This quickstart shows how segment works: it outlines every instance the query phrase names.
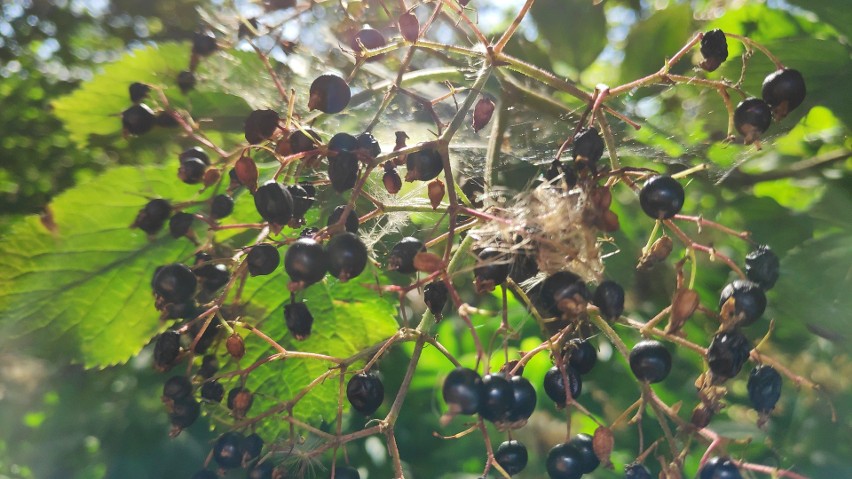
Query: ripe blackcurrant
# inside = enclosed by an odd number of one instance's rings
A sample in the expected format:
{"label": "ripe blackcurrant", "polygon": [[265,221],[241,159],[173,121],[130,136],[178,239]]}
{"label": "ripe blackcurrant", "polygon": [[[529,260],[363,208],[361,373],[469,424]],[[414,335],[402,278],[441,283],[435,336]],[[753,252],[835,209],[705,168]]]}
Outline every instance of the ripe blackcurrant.
{"label": "ripe blackcurrant", "polygon": [[428,181],[433,179],[439,175],[443,170],[443,161],[441,155],[436,148],[426,148],[421,150],[408,154],[406,158],[406,164],[407,170],[405,178],[406,182],[418,181]]}
{"label": "ripe blackcurrant", "polygon": [[284,309],[285,322],[288,329],[293,336],[298,340],[304,340],[311,334],[312,325],[314,320],[306,304],[302,302],[295,302],[297,303],[285,304]]}
{"label": "ripe blackcurrant", "polygon": [[258,434],[253,433],[245,437],[241,445],[241,448],[243,452],[243,463],[245,464],[260,456],[264,443],[263,439]]}
{"label": "ripe blackcurrant", "polygon": [[640,192],[640,204],[644,212],[650,217],[654,219],[669,219],[679,213],[683,206],[685,198],[685,193],[681,184],[676,180],[666,175],[659,175],[652,177],[645,182]]}
{"label": "ripe blackcurrant", "polygon": [[216,38],[210,31],[201,31],[194,34],[192,44],[192,53],[201,56],[208,56],[215,52],[217,48]]}
{"label": "ripe blackcurrant", "polygon": [[514,392],[512,386],[501,373],[489,374],[482,378],[482,393],[479,411],[480,415],[485,419],[494,422],[502,421],[507,419],[509,412],[514,406]]}
{"label": "ripe blackcurrant", "polygon": [[234,208],[234,199],[230,196],[226,194],[218,194],[213,199],[211,205],[211,216],[215,219],[220,219],[229,216],[232,212]]}
{"label": "ripe blackcurrant", "polygon": [[193,339],[198,338],[193,351],[196,354],[204,354],[216,339],[220,330],[220,324],[215,321],[211,322],[202,332],[205,323],[202,321],[192,322],[189,329],[189,337]]}
{"label": "ripe blackcurrant", "polygon": [[165,110],[159,112],[156,114],[155,123],[157,126],[165,128],[175,128],[181,125],[175,118],[172,112]]}
{"label": "ripe blackcurrant", "polygon": [[743,479],[736,465],[729,458],[723,457],[714,457],[709,459],[699,471],[699,479]]}
{"label": "ripe blackcurrant", "polygon": [[179,73],[177,77],[177,84],[182,93],[186,94],[194,88],[197,82],[195,75],[192,71],[184,70]]}
{"label": "ripe blackcurrant", "polygon": [[201,182],[207,169],[207,165],[199,158],[190,157],[181,161],[178,170],[178,178],[186,184],[197,184]]}
{"label": "ripe blackcurrant", "polygon": [[[358,214],[353,209],[349,213],[345,221],[344,226],[345,230],[354,234],[358,232],[359,224]],[[347,205],[340,205],[335,207],[331,214],[330,214],[327,222],[327,226],[331,226],[339,222]]]}
{"label": "ripe blackcurrant", "polygon": [[177,400],[189,397],[192,393],[192,385],[189,379],[184,376],[179,375],[170,377],[165,383],[163,387],[163,398],[166,399]]}
{"label": "ripe blackcurrant", "polygon": [[719,29],[714,29],[704,33],[700,45],[700,51],[704,59],[698,66],[709,72],[715,71],[728,57],[728,51],[726,37],[723,31]]}
{"label": "ripe blackcurrant", "polygon": [[180,162],[186,161],[190,158],[196,158],[202,161],[206,165],[210,165],[210,158],[202,148],[196,146],[187,149],[180,153],[178,158]]}
{"label": "ripe blackcurrant", "polygon": [[334,135],[328,142],[328,149],[337,152],[352,152],[359,148],[359,143],[357,138],[349,133],[341,132]]}
{"label": "ripe blackcurrant", "polygon": [[780,262],[778,256],[766,245],[760,245],[755,249],[746,255],[745,262],[745,271],[748,278],[759,285],[765,290],[771,289],[776,282],[780,274]]}
{"label": "ripe blackcurrant", "polygon": [[288,139],[291,154],[301,153],[317,149],[321,141],[320,135],[312,129],[305,129],[304,132],[301,130],[297,130],[292,133]]}
{"label": "ripe blackcurrant", "polygon": [[154,366],[157,370],[166,371],[172,367],[180,352],[180,334],[173,330],[169,330],[164,332],[158,336],[155,345],[153,354]]}
{"label": "ripe blackcurrant", "polygon": [[220,403],[224,396],[224,386],[216,380],[203,383],[200,390],[201,398],[207,401],[216,403]]}
{"label": "ripe blackcurrant", "polygon": [[458,414],[471,415],[477,413],[482,402],[483,394],[483,386],[482,379],[477,372],[470,369],[460,367],[453,370],[447,377],[444,382],[442,389],[443,400],[447,403],[450,413],[454,415]]}
{"label": "ripe blackcurrant", "polygon": [[208,293],[213,293],[225,286],[231,280],[230,272],[224,264],[207,263],[192,269],[204,291]]}
{"label": "ripe blackcurrant", "polygon": [[347,399],[355,410],[366,416],[372,415],[379,407],[382,403],[384,398],[384,389],[382,381],[374,374],[361,373],[353,376],[349,381],[347,385]]}
{"label": "ripe blackcurrant", "polygon": [[[560,406],[564,405],[567,399],[565,389],[565,385],[562,374],[558,367],[555,365],[549,369],[544,378],[544,389],[549,398]],[[565,371],[568,378],[571,397],[574,398],[578,397],[582,391],[582,381],[580,376],[572,366],[566,364]]]}
{"label": "ripe blackcurrant", "polygon": [[652,476],[650,470],[642,464],[636,463],[631,463],[625,467],[625,472],[624,479],[652,479]]}
{"label": "ripe blackcurrant", "polygon": [[292,216],[293,208],[293,199],[288,190],[282,185],[273,180],[264,184],[258,188],[254,195],[254,200],[256,208],[265,221],[278,225],[284,225],[288,223]]}
{"label": "ripe blackcurrant", "polygon": [[573,445],[569,443],[563,443],[553,447],[549,452],[546,461],[546,467],[548,474],[551,479],[580,479],[584,472],[583,463],[583,454]]}
{"label": "ripe blackcurrant", "polygon": [[584,474],[592,473],[600,464],[600,461],[594,451],[592,436],[582,433],[573,437],[568,443],[572,445],[580,451],[582,458],[582,465]]}
{"label": "ripe blackcurrant", "polygon": [[178,430],[186,428],[190,426],[196,421],[200,414],[200,405],[193,397],[185,397],[178,400],[174,401],[171,412],[169,414],[169,419],[172,425]]}
{"label": "ripe blackcurrant", "polygon": [[197,374],[203,378],[208,379],[210,378],[218,372],[219,366],[216,356],[212,355],[205,355],[202,359],[202,363],[198,370]]}
{"label": "ripe blackcurrant", "polygon": [[296,184],[292,185],[288,185],[286,188],[290,194],[293,200],[293,204],[292,219],[297,221],[300,225],[304,223],[304,216],[313,204],[315,200],[314,195],[308,192],[304,185]]}
{"label": "ripe blackcurrant", "polygon": [[369,131],[361,134],[357,137],[357,141],[358,149],[365,151],[371,156],[375,158],[381,154],[381,149],[380,145],[373,135]]}
{"label": "ripe blackcurrant", "polygon": [[587,167],[594,171],[595,166],[602,156],[604,148],[604,142],[596,128],[591,127],[582,130],[575,136],[573,146],[572,154],[577,168],[579,169]]}
{"label": "ripe blackcurrant", "polygon": [[359,163],[356,155],[349,151],[340,150],[335,155],[328,158],[328,177],[334,190],[341,193],[353,188],[357,181],[358,175]]}
{"label": "ripe blackcurrant", "polygon": [[734,121],[737,131],[744,136],[744,140],[746,144],[750,144],[759,139],[761,135],[767,131],[772,121],[772,115],[770,107],[765,101],[752,97],[744,100],[737,105],[734,115]]}
{"label": "ripe blackcurrant", "polygon": [[130,84],[128,89],[130,98],[133,103],[137,103],[143,100],[148,94],[150,90],[150,86],[146,84],[138,82],[134,82]]}
{"label": "ripe blackcurrant", "polygon": [[267,243],[261,243],[251,248],[246,257],[246,261],[249,273],[253,276],[263,275],[267,275],[273,272],[278,266],[280,262],[280,253],[276,247]]}
{"label": "ripe blackcurrant", "polygon": [[442,312],[446,304],[448,295],[448,289],[442,280],[436,280],[426,285],[423,291],[424,301],[430,311],[437,320],[442,319]]}
{"label": "ripe blackcurrant", "polygon": [[714,375],[719,377],[723,380],[735,377],[739,372],[749,357],[752,347],[749,340],[741,333],[737,330],[719,332],[715,335],[707,351],[707,359],[710,369]]}
{"label": "ripe blackcurrant", "polygon": [[141,135],[146,133],[152,129],[155,123],[155,113],[146,105],[141,103],[132,106],[122,112],[122,125],[126,133],[134,135]]}
{"label": "ripe blackcurrant", "polygon": [[228,408],[232,410],[233,415],[238,419],[245,417],[245,415],[251,407],[253,403],[253,395],[249,390],[242,387],[235,387],[228,392],[227,403]]}
{"label": "ripe blackcurrant", "polygon": [[780,397],[782,381],[781,375],[772,367],[767,365],[758,365],[750,372],[747,385],[748,395],[751,403],[754,409],[762,413],[768,413],[773,410]]}
{"label": "ripe blackcurrant", "polygon": [[415,14],[409,11],[402,14],[398,17],[397,24],[401,35],[407,42],[416,42],[419,36],[420,24]]}
{"label": "ripe blackcurrant", "polygon": [[138,213],[132,226],[138,228],[151,235],[155,234],[163,227],[171,212],[171,205],[167,200],[161,199],[153,199],[148,202]]}
{"label": "ripe blackcurrant", "polygon": [[356,468],[348,466],[340,466],[335,469],[334,479],[360,479],[360,473]]}
{"label": "ripe blackcurrant", "polygon": [[189,267],[180,263],[173,263],[160,268],[156,274],[152,283],[153,287],[154,293],[166,303],[182,303],[192,298],[195,293],[197,285],[197,279],[195,275]]}
{"label": "ripe blackcurrant", "polygon": [[780,120],[787,116],[788,113],[799,106],[805,98],[806,92],[806,88],[804,80],[800,72],[794,69],[784,68],[775,71],[765,78],[762,87],[762,98],[772,109],[773,114],[776,120]]}
{"label": "ripe blackcurrant", "polygon": [[328,263],[328,270],[330,274],[344,282],[361,274],[366,266],[367,260],[367,248],[360,238],[354,234],[349,232],[344,232],[333,237],[326,246],[327,259]]}
{"label": "ripe blackcurrant", "polygon": [[321,244],[310,238],[301,238],[289,246],[285,255],[285,269],[292,282],[297,283],[296,289],[301,289],[322,280],[328,270],[328,265],[327,258]]}
{"label": "ripe blackcurrant", "polygon": [[188,233],[194,219],[194,215],[184,212],[176,212],[169,220],[169,231],[171,236],[175,238],[180,238]]}
{"label": "ripe blackcurrant", "polygon": [[572,318],[585,311],[590,295],[587,286],[576,274],[568,271],[559,271],[546,278],[541,286],[540,297],[542,305],[547,312],[555,316],[565,315]]}
{"label": "ripe blackcurrant", "polygon": [[425,245],[419,240],[413,237],[405,237],[391,249],[388,259],[388,269],[394,271],[405,274],[411,274],[415,272],[414,259],[417,253],[426,251]]}
{"label": "ripe blackcurrant", "polygon": [[672,358],[671,354],[661,342],[653,340],[643,340],[636,344],[631,351],[629,357],[630,368],[637,379],[651,383],[656,383],[665,379],[671,370],[672,364]]}
{"label": "ripe blackcurrant", "polygon": [[[354,35],[350,46],[351,46],[355,53],[356,57],[360,57],[363,49],[371,50],[372,49],[380,48],[386,45],[386,41],[384,37],[379,31],[372,28],[363,28]],[[381,59],[384,55],[377,55],[367,59],[366,61],[376,61]]]}
{"label": "ripe blackcurrant", "polygon": [[512,387],[514,399],[513,407],[509,410],[506,420],[512,423],[520,421],[526,421],[534,412],[537,401],[537,397],[535,389],[532,385],[529,380],[519,375],[514,375],[509,381]]}
{"label": "ripe blackcurrant", "polygon": [[574,339],[569,342],[566,346],[564,353],[566,353],[564,357],[573,368],[581,375],[586,374],[592,370],[596,363],[597,359],[597,351],[590,341],[586,340]]}
{"label": "ripe blackcurrant", "polygon": [[344,79],[334,74],[322,74],[311,83],[308,107],[311,110],[317,109],[325,113],[331,114],[338,113],[344,109],[348,104],[351,98],[351,89]]}
{"label": "ripe blackcurrant", "polygon": [[528,463],[528,453],[526,448],[523,444],[516,440],[503,441],[494,453],[496,462],[510,475],[514,475],[522,471]]}
{"label": "ripe blackcurrant", "polygon": [[242,451],[241,446],[245,437],[241,433],[235,432],[226,432],[216,440],[213,450],[213,457],[215,461],[221,468],[228,469],[233,469],[241,466],[242,462]]}
{"label": "ripe blackcurrant", "polygon": [[477,265],[474,269],[475,283],[475,288],[478,293],[484,293],[492,291],[498,285],[503,284],[508,277],[510,267],[509,256],[494,248],[484,248],[478,255]]}
{"label": "ripe blackcurrant", "polygon": [[617,282],[606,280],[599,284],[595,291],[592,302],[599,310],[603,318],[609,321],[613,321],[619,318],[624,310],[625,291]]}
{"label": "ripe blackcurrant", "polygon": [[273,479],[275,466],[271,462],[267,461],[262,463],[256,464],[248,469],[247,475],[247,479]]}
{"label": "ripe blackcurrant", "polygon": [[249,114],[245,121],[244,128],[245,137],[248,142],[252,144],[257,144],[271,137],[275,131],[278,125],[279,119],[278,113],[273,110],[267,109],[255,110]]}
{"label": "ripe blackcurrant", "polygon": [[751,325],[761,317],[765,310],[767,303],[765,293],[757,283],[745,280],[735,280],[722,290],[719,303],[722,322],[727,326],[731,327]]}

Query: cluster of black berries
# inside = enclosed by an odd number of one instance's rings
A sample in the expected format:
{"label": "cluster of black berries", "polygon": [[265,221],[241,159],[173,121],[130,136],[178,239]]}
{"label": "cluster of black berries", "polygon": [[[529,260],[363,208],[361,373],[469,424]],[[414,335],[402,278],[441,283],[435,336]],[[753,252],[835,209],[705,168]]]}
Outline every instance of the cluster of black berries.
{"label": "cluster of black berries", "polygon": [[[215,442],[212,453],[212,458],[219,468],[219,472],[223,473],[228,470],[243,468],[247,470],[247,479],[272,479],[275,475],[275,467],[272,462],[261,458],[264,442],[258,434],[254,433],[246,436],[238,432],[227,432],[219,437]],[[203,469],[193,474],[192,479],[214,479],[220,477],[214,470]]]}
{"label": "cluster of black berries", "polygon": [[[754,97],[747,98],[737,105],[734,115],[734,121],[737,131],[744,136],[746,144],[750,144],[758,140],[762,134],[766,132],[771,124],[773,118],[777,121],[784,119],[788,113],[799,106],[804,100],[806,93],[806,87],[803,77],[800,72],[794,69],[781,67],[764,78],[762,89],[762,100]],[[699,66],[708,71],[714,71],[723,62],[727,59],[728,54],[727,43],[725,35],[721,30],[714,30],[703,33],[700,50],[704,59]]]}

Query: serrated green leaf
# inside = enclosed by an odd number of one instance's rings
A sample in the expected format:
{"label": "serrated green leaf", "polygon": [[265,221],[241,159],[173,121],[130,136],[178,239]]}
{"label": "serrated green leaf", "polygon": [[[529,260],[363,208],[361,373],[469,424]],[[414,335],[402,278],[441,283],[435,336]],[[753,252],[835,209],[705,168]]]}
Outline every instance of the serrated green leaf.
{"label": "serrated green leaf", "polygon": [[113,170],[57,197],[50,207],[56,228],[52,234],[34,215],[17,223],[0,242],[0,321],[7,339],[32,343],[46,357],[82,363],[88,367],[102,367],[124,362],[137,353],[163,325],[159,323],[150,288],[151,275],[157,265],[184,258],[192,253],[192,244],[184,240],[175,240],[162,233],[151,242],[141,230],[129,228],[140,208],[152,197],[178,196],[185,186],[175,181],[173,169],[121,167]]}

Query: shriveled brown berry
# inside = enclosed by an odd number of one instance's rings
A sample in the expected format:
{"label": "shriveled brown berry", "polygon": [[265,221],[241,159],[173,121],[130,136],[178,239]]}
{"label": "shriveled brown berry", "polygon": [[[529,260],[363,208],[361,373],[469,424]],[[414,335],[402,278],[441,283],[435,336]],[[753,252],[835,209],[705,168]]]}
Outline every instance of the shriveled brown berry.
{"label": "shriveled brown berry", "polygon": [[486,95],[478,100],[474,107],[472,121],[472,125],[474,132],[478,132],[488,124],[492,116],[495,109],[495,102],[490,96]]}
{"label": "shriveled brown berry", "polygon": [[258,174],[258,170],[255,161],[247,155],[242,155],[237,161],[234,166],[234,171],[236,176],[240,183],[245,186],[253,193],[257,190]]}
{"label": "shriveled brown berry", "polygon": [[235,359],[239,361],[245,354],[245,345],[242,337],[239,334],[235,333],[227,338],[226,343],[226,348],[229,354]]}
{"label": "shriveled brown berry", "polygon": [[413,12],[409,11],[402,14],[398,17],[397,23],[400,33],[405,40],[411,42],[416,42],[418,38],[420,27],[419,22],[416,16]]}
{"label": "shriveled brown berry", "polygon": [[680,331],[688,318],[692,315],[699,305],[699,296],[696,290],[687,288],[677,289],[673,298],[672,303],[669,323],[665,331],[669,334],[675,334]]}
{"label": "shriveled brown berry", "polygon": [[446,191],[444,183],[440,179],[436,179],[429,183],[428,188],[428,196],[433,210],[439,207]]}
{"label": "shriveled brown berry", "polygon": [[249,143],[256,144],[261,142],[271,137],[275,131],[278,125],[279,117],[278,113],[273,110],[267,109],[255,110],[246,118],[244,128],[245,138]]}

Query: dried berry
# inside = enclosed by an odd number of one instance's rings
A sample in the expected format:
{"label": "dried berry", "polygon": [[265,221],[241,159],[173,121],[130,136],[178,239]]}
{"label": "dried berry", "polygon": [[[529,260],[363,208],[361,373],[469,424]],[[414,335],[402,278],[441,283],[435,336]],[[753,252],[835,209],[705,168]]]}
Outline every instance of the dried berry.
{"label": "dried berry", "polygon": [[317,109],[325,113],[333,114],[342,111],[348,104],[351,98],[351,91],[349,86],[344,79],[334,74],[324,74],[316,78],[311,85],[308,107],[311,110]]}
{"label": "dried berry", "polygon": [[238,333],[233,333],[227,338],[226,343],[226,349],[233,358],[238,361],[245,355],[245,345],[242,337]]}
{"label": "dried berry", "polygon": [[132,106],[122,112],[122,125],[125,132],[134,135],[141,135],[150,131],[153,127],[155,123],[155,117],[154,112],[146,105],[142,103]]}
{"label": "dried berry", "polygon": [[480,98],[475,105],[472,116],[472,125],[474,132],[478,132],[488,124],[492,116],[495,109],[495,102],[490,96],[486,95]]}
{"label": "dried berry", "polygon": [[701,68],[709,72],[715,71],[728,57],[728,50],[726,37],[723,31],[719,29],[715,29],[706,32],[703,34],[700,45],[700,51],[704,59],[698,64]]}
{"label": "dried berry", "polygon": [[389,194],[395,195],[401,190],[402,184],[402,180],[397,170],[392,162],[389,161],[385,163],[383,178],[383,183],[386,190]]}
{"label": "dried berry", "polygon": [[402,13],[398,18],[397,23],[400,33],[405,40],[411,42],[416,42],[418,38],[420,28],[419,21],[414,13],[410,11]]}
{"label": "dried berry", "polygon": [[[370,50],[380,48],[386,45],[386,41],[383,35],[379,31],[372,28],[363,28],[354,35],[350,46],[351,46],[354,51],[357,58],[363,58],[363,50]],[[378,61],[385,55],[381,54],[366,58],[366,61]]]}
{"label": "dried berry", "polygon": [[247,155],[242,155],[237,161],[231,171],[236,177],[239,183],[240,184],[245,186],[253,193],[257,192],[258,171],[255,161]]}
{"label": "dried berry", "polygon": [[227,401],[227,407],[232,410],[234,417],[238,419],[245,417],[245,415],[251,407],[253,402],[253,396],[249,390],[242,387],[235,387],[229,391]]}
{"label": "dried berry", "polygon": [[279,120],[279,116],[277,112],[269,109],[263,109],[261,110],[255,110],[249,114],[245,121],[244,128],[245,137],[248,142],[252,144],[257,144],[271,137],[277,128]]}
{"label": "dried berry", "polygon": [[278,266],[280,262],[280,253],[276,247],[267,243],[262,243],[253,247],[246,256],[246,260],[248,271],[252,276],[267,275],[273,272]]}
{"label": "dried berry", "polygon": [[293,336],[298,340],[303,340],[310,336],[313,322],[314,320],[306,304],[302,302],[295,302],[297,303],[285,304],[284,309],[285,322],[288,329]]}
{"label": "dried berry", "polygon": [[772,120],[772,114],[770,106],[762,100],[753,97],[744,100],[737,105],[734,115],[734,123],[738,132],[744,136],[744,140],[746,144],[750,144],[758,140],[762,134],[768,130]]}
{"label": "dried berry", "polygon": [[692,289],[686,288],[681,288],[676,291],[673,298],[670,313],[670,319],[665,331],[670,334],[674,334],[681,330],[686,321],[694,312],[700,304],[700,298],[698,292]]}
{"label": "dried berry", "polygon": [[427,189],[429,199],[433,210],[437,209],[440,205],[443,198],[446,192],[445,185],[441,180],[436,178],[436,179],[430,182]]}

